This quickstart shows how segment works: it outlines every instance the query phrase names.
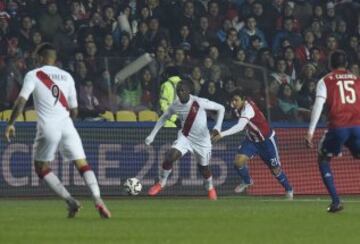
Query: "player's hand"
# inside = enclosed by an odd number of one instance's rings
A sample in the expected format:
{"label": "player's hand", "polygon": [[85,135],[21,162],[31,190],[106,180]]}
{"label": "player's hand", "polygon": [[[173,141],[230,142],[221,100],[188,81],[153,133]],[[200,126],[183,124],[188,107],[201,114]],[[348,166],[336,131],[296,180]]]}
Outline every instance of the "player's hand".
{"label": "player's hand", "polygon": [[212,141],[213,138],[214,137],[219,134],[219,131],[215,129],[213,129],[210,134],[211,138]]}
{"label": "player's hand", "polygon": [[222,137],[220,133],[218,132],[219,133],[211,137],[211,141],[214,143],[215,143],[221,139],[222,139]]}
{"label": "player's hand", "polygon": [[151,145],[154,139],[153,137],[149,136],[145,139],[145,144],[149,146],[150,145]]}
{"label": "player's hand", "polygon": [[306,146],[309,148],[313,148],[314,147],[313,142],[313,135],[308,133],[305,137]]}
{"label": "player's hand", "polygon": [[15,129],[14,125],[7,125],[6,129],[5,130],[5,137],[7,141],[7,142],[11,142],[11,137],[15,137]]}

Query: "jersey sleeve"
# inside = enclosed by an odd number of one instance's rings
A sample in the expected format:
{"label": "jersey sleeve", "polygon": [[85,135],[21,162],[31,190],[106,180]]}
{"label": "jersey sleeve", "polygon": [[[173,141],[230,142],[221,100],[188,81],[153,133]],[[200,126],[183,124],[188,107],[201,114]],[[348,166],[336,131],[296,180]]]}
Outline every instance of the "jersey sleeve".
{"label": "jersey sleeve", "polygon": [[246,103],[240,115],[238,123],[232,127],[220,133],[222,137],[223,137],[235,134],[243,130],[249,122],[255,115],[255,112],[253,108],[250,104]]}
{"label": "jersey sleeve", "polygon": [[35,85],[36,79],[32,74],[31,72],[28,72],[25,76],[22,88],[19,94],[19,96],[23,97],[24,99],[28,100],[28,99],[34,90],[35,89]]}
{"label": "jersey sleeve", "polygon": [[225,110],[224,106],[220,104],[209,100],[204,98],[199,98],[200,106],[201,106],[206,110],[210,110],[215,111],[217,112],[217,116],[215,125],[213,129],[220,131],[221,131],[222,123],[224,118]]}
{"label": "jersey sleeve", "polygon": [[316,91],[316,97],[321,97],[325,99],[327,98],[327,89],[325,83],[323,79],[320,79],[317,84]]}
{"label": "jersey sleeve", "polygon": [[255,116],[255,112],[253,108],[250,104],[246,103],[244,109],[241,111],[240,118],[244,118],[248,120],[252,119]]}
{"label": "jersey sleeve", "polygon": [[69,108],[71,109],[76,108],[78,107],[77,94],[75,86],[75,82],[71,75],[69,74],[70,83],[71,83],[69,91],[68,100]]}

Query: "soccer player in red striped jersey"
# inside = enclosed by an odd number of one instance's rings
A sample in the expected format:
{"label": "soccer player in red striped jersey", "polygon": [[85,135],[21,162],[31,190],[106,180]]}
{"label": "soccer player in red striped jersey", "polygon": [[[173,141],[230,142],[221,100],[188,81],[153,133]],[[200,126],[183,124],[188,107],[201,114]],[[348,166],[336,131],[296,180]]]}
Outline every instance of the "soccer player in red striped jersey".
{"label": "soccer player in red striped jersey", "polygon": [[148,193],[151,197],[157,195],[166,185],[167,179],[171,172],[173,163],[189,152],[194,154],[201,174],[205,180],[205,186],[208,192],[208,196],[210,200],[217,200],[217,195],[212,180],[212,174],[209,167],[209,163],[211,155],[211,138],[207,124],[207,110],[217,111],[217,119],[212,134],[220,132],[224,116],[225,108],[220,104],[196,96],[190,95],[192,84],[186,80],[181,80],[176,87],[176,92],[178,97],[168,109],[160,118],[150,134],[145,140],[145,144],[150,145],[153,141],[156,135],[167,119],[171,117],[171,115],[176,114],[178,115],[181,122],[182,128],[178,133],[178,138],[173,144],[171,148],[166,154],[165,159],[162,165],[162,170],[160,174],[160,180],[149,189]]}
{"label": "soccer player in red striped jersey", "polygon": [[17,117],[22,113],[27,101],[31,94],[33,95],[34,105],[38,116],[36,136],[33,149],[33,155],[36,172],[40,179],[44,180],[51,189],[58,195],[65,200],[68,206],[68,217],[73,218],[80,208],[80,203],[75,199],[71,195],[52,171],[49,165],[54,159],[58,148],[63,157],[68,160],[73,161],[78,170],[92,194],[96,208],[99,212],[100,216],[104,218],[110,218],[111,214],[100,197],[100,191],[96,177],[87,162],[81,140],[71,118],[77,117],[77,99],[74,80],[69,73],[55,66],[57,56],[55,48],[51,44],[45,43],[37,49],[37,55],[42,66],[28,72],[25,77],[23,86],[15,103],[11,117],[5,130],[5,137],[10,141],[10,136],[15,136],[15,130],[14,123]]}
{"label": "soccer player in red striped jersey", "polygon": [[318,160],[319,168],[324,183],[331,197],[332,201],[328,208],[328,212],[334,213],[342,210],[343,208],[336,190],[330,166],[331,157],[341,156],[342,145],[345,145],[350,151],[354,158],[360,158],[360,79],[346,69],[347,65],[347,58],[345,52],[338,50],[331,54],[330,59],[330,63],[332,71],[319,80],[317,85],[316,98],[313,108],[308,132],[305,138],[308,147],[312,148],[313,144],[312,139],[323,108],[325,104],[327,105],[328,117],[328,129],[320,142],[318,153]]}
{"label": "soccer player in red striped jersey", "polygon": [[235,189],[235,193],[240,193],[253,184],[253,182],[249,174],[247,163],[250,159],[257,155],[264,161],[280,184],[284,187],[286,199],[293,200],[293,189],[288,180],[286,175],[282,169],[279,158],[275,133],[270,127],[264,115],[254,102],[246,98],[245,93],[240,89],[236,89],[232,94],[231,105],[239,119],[237,124],[227,130],[221,132],[212,138],[214,142],[215,142],[226,136],[232,135],[240,132],[244,130],[246,131],[246,137],[239,148],[237,155],[235,157],[235,167],[242,181]]}

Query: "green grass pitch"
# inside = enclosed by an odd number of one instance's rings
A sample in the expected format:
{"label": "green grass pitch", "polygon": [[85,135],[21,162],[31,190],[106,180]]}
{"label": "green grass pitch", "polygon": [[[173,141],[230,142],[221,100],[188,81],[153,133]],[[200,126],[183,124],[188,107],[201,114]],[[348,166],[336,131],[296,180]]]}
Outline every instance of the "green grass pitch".
{"label": "green grass pitch", "polygon": [[64,202],[57,200],[0,200],[0,244],[20,243],[29,244],[51,244],[55,243],[78,244],[133,243],[160,244],[164,243],[225,244],[231,243],[262,244],[280,243],[295,244],[318,244],[327,243],[345,244],[360,243],[360,198],[345,199],[345,211],[335,214],[329,214],[325,212],[329,199],[323,200],[300,198],[291,202],[277,198],[237,197],[220,198],[218,201],[212,202],[206,199],[192,198],[158,198],[154,199],[130,197],[124,198],[107,200],[108,207],[112,210],[113,218],[108,220],[100,219],[91,202],[87,199],[82,200],[83,207],[76,219],[67,219]]}

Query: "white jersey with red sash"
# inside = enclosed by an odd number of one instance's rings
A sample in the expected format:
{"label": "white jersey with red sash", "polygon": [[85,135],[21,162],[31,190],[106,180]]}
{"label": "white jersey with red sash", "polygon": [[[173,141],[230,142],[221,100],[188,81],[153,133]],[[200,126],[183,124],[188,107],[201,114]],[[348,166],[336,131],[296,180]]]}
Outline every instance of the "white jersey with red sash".
{"label": "white jersey with red sash", "polygon": [[34,144],[34,159],[37,161],[54,161],[55,155],[59,147],[61,155],[67,160],[85,159],[85,155],[80,137],[69,115],[69,110],[73,108],[77,108],[77,98],[74,80],[70,74],[54,66],[43,66],[43,67],[32,70],[27,73],[25,77],[22,89],[19,95],[27,100],[32,93],[33,95],[34,104],[38,117],[37,132]]}
{"label": "white jersey with red sash", "polygon": [[[179,132],[179,135],[182,135],[188,138],[191,143],[196,144],[202,146],[207,146],[211,147],[210,135],[207,123],[207,115],[206,110],[216,110],[220,109],[218,104],[208,100],[209,99],[202,98],[195,96],[191,95],[189,100],[186,104],[182,104],[177,98],[174,102],[169,108],[169,113],[173,114],[177,114],[179,119],[181,122],[182,128]],[[220,123],[220,127],[221,129],[222,120]],[[221,130],[217,128],[219,131]]]}
{"label": "white jersey with red sash", "polygon": [[25,77],[23,86],[19,95],[27,100],[32,93],[33,95],[34,104],[38,117],[38,123],[49,123],[63,120],[65,118],[69,118],[69,109],[78,107],[77,101],[75,85],[73,78],[68,72],[54,66],[43,66],[43,67],[32,70],[27,73]]}

